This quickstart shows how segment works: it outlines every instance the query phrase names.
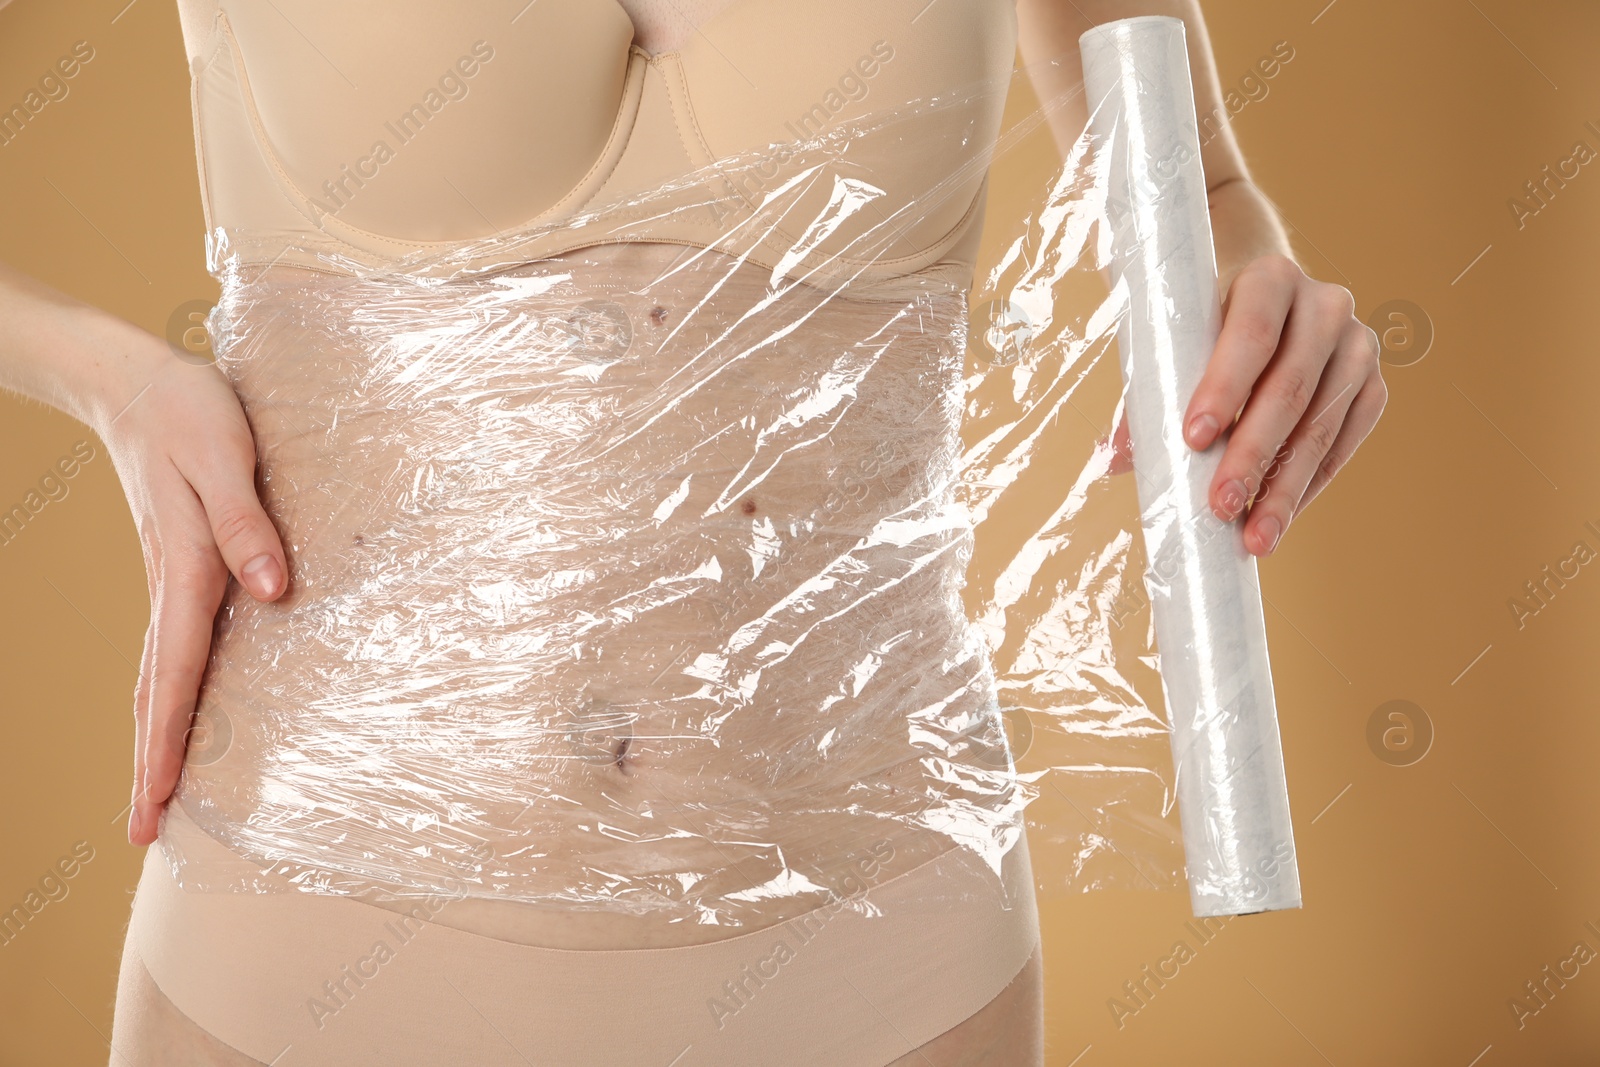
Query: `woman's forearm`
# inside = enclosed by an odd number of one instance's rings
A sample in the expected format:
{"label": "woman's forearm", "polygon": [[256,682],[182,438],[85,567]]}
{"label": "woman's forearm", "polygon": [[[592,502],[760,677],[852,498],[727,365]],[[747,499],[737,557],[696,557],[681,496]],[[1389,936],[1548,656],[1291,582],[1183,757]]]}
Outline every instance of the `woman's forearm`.
{"label": "woman's forearm", "polygon": [[1115,19],[1153,14],[1184,18],[1198,114],[1220,116],[1222,125],[1202,143],[1201,156],[1209,187],[1209,201],[1221,292],[1225,293],[1234,276],[1248,263],[1264,255],[1293,256],[1286,233],[1272,206],[1254,185],[1227,120],[1205,23],[1194,0],[1018,0],[1019,46],[1038,99],[1049,102],[1048,122],[1064,159],[1083,130],[1089,115],[1080,90],[1082,75],[1077,38],[1091,26]]}
{"label": "woman's forearm", "polygon": [[106,311],[82,302],[0,263],[0,386],[56,408],[96,429],[104,425],[137,394],[141,382],[148,381],[161,360],[160,340]]}

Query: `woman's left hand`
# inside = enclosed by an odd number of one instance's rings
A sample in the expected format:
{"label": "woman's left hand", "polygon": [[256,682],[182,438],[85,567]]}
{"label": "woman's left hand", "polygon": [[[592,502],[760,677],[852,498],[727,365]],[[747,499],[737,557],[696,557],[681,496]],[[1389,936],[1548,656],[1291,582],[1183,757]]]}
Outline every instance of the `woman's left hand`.
{"label": "woman's left hand", "polygon": [[[1228,425],[1233,427],[1208,497],[1216,516],[1231,522],[1250,500],[1244,532],[1244,545],[1257,556],[1271,553],[1292,521],[1326,486],[1376,424],[1388,398],[1380,370],[1378,340],[1374,331],[1354,317],[1354,299],[1345,287],[1308,278],[1290,258],[1270,254],[1251,261],[1233,278],[1223,305],[1223,321],[1217,345],[1184,416],[1185,437],[1191,448],[1206,449]],[[1113,439],[1112,473],[1126,472],[1132,467],[1125,413]]]}

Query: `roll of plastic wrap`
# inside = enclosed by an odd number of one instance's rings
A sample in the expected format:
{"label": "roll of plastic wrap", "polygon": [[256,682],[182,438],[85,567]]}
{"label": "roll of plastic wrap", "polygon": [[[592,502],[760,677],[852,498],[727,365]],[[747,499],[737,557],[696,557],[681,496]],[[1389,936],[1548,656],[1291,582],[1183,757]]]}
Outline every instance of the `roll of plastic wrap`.
{"label": "roll of plastic wrap", "polygon": [[1214,348],[1221,323],[1214,253],[1183,22],[1169,17],[1137,17],[1099,25],[1080,38],[1092,138],[1105,166],[1110,265],[1127,302],[1118,337],[1148,568],[1146,576],[1169,716],[1190,897],[1196,916],[1243,914],[1299,907],[1301,897],[1256,562],[1242,544],[1242,519],[1223,523],[1209,510],[1208,491],[1227,442],[1227,433],[1204,451],[1194,451],[1183,439],[1182,417]]}

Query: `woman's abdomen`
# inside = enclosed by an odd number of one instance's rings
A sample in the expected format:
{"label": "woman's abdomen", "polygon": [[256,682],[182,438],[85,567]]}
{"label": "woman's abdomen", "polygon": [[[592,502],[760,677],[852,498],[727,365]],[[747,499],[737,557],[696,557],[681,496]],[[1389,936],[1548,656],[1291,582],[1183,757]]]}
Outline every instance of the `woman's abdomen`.
{"label": "woman's abdomen", "polygon": [[774,293],[765,274],[712,253],[633,245],[587,250],[498,277],[429,285],[284,272],[228,286],[220,310],[219,359],[240,393],[258,440],[263,496],[290,553],[290,593],[264,606],[232,588],[221,615],[180,800],[201,825],[232,848],[320,890],[402,898],[436,893],[617,912],[706,927],[759,923],[819,905],[860,850],[881,843],[907,864],[958,843],[981,848],[1013,824],[1021,802],[1000,738],[987,659],[958,599],[971,530],[955,499],[964,300],[944,290],[893,300],[846,299],[801,285]]}

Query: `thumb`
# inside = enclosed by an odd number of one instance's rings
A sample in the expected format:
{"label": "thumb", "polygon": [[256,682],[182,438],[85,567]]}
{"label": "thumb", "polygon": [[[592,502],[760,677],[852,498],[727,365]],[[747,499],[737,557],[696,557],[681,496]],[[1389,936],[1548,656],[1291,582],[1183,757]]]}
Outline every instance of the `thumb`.
{"label": "thumb", "polygon": [[1116,427],[1110,439],[1112,453],[1107,471],[1112,474],[1121,474],[1130,472],[1133,468],[1131,436],[1125,409],[1121,414]]}
{"label": "thumb", "polygon": [[218,472],[213,479],[192,483],[201,500],[216,544],[228,569],[255,598],[264,602],[276,599],[286,588],[287,567],[281,543],[276,530],[259,501],[254,485],[253,464],[248,468]]}

